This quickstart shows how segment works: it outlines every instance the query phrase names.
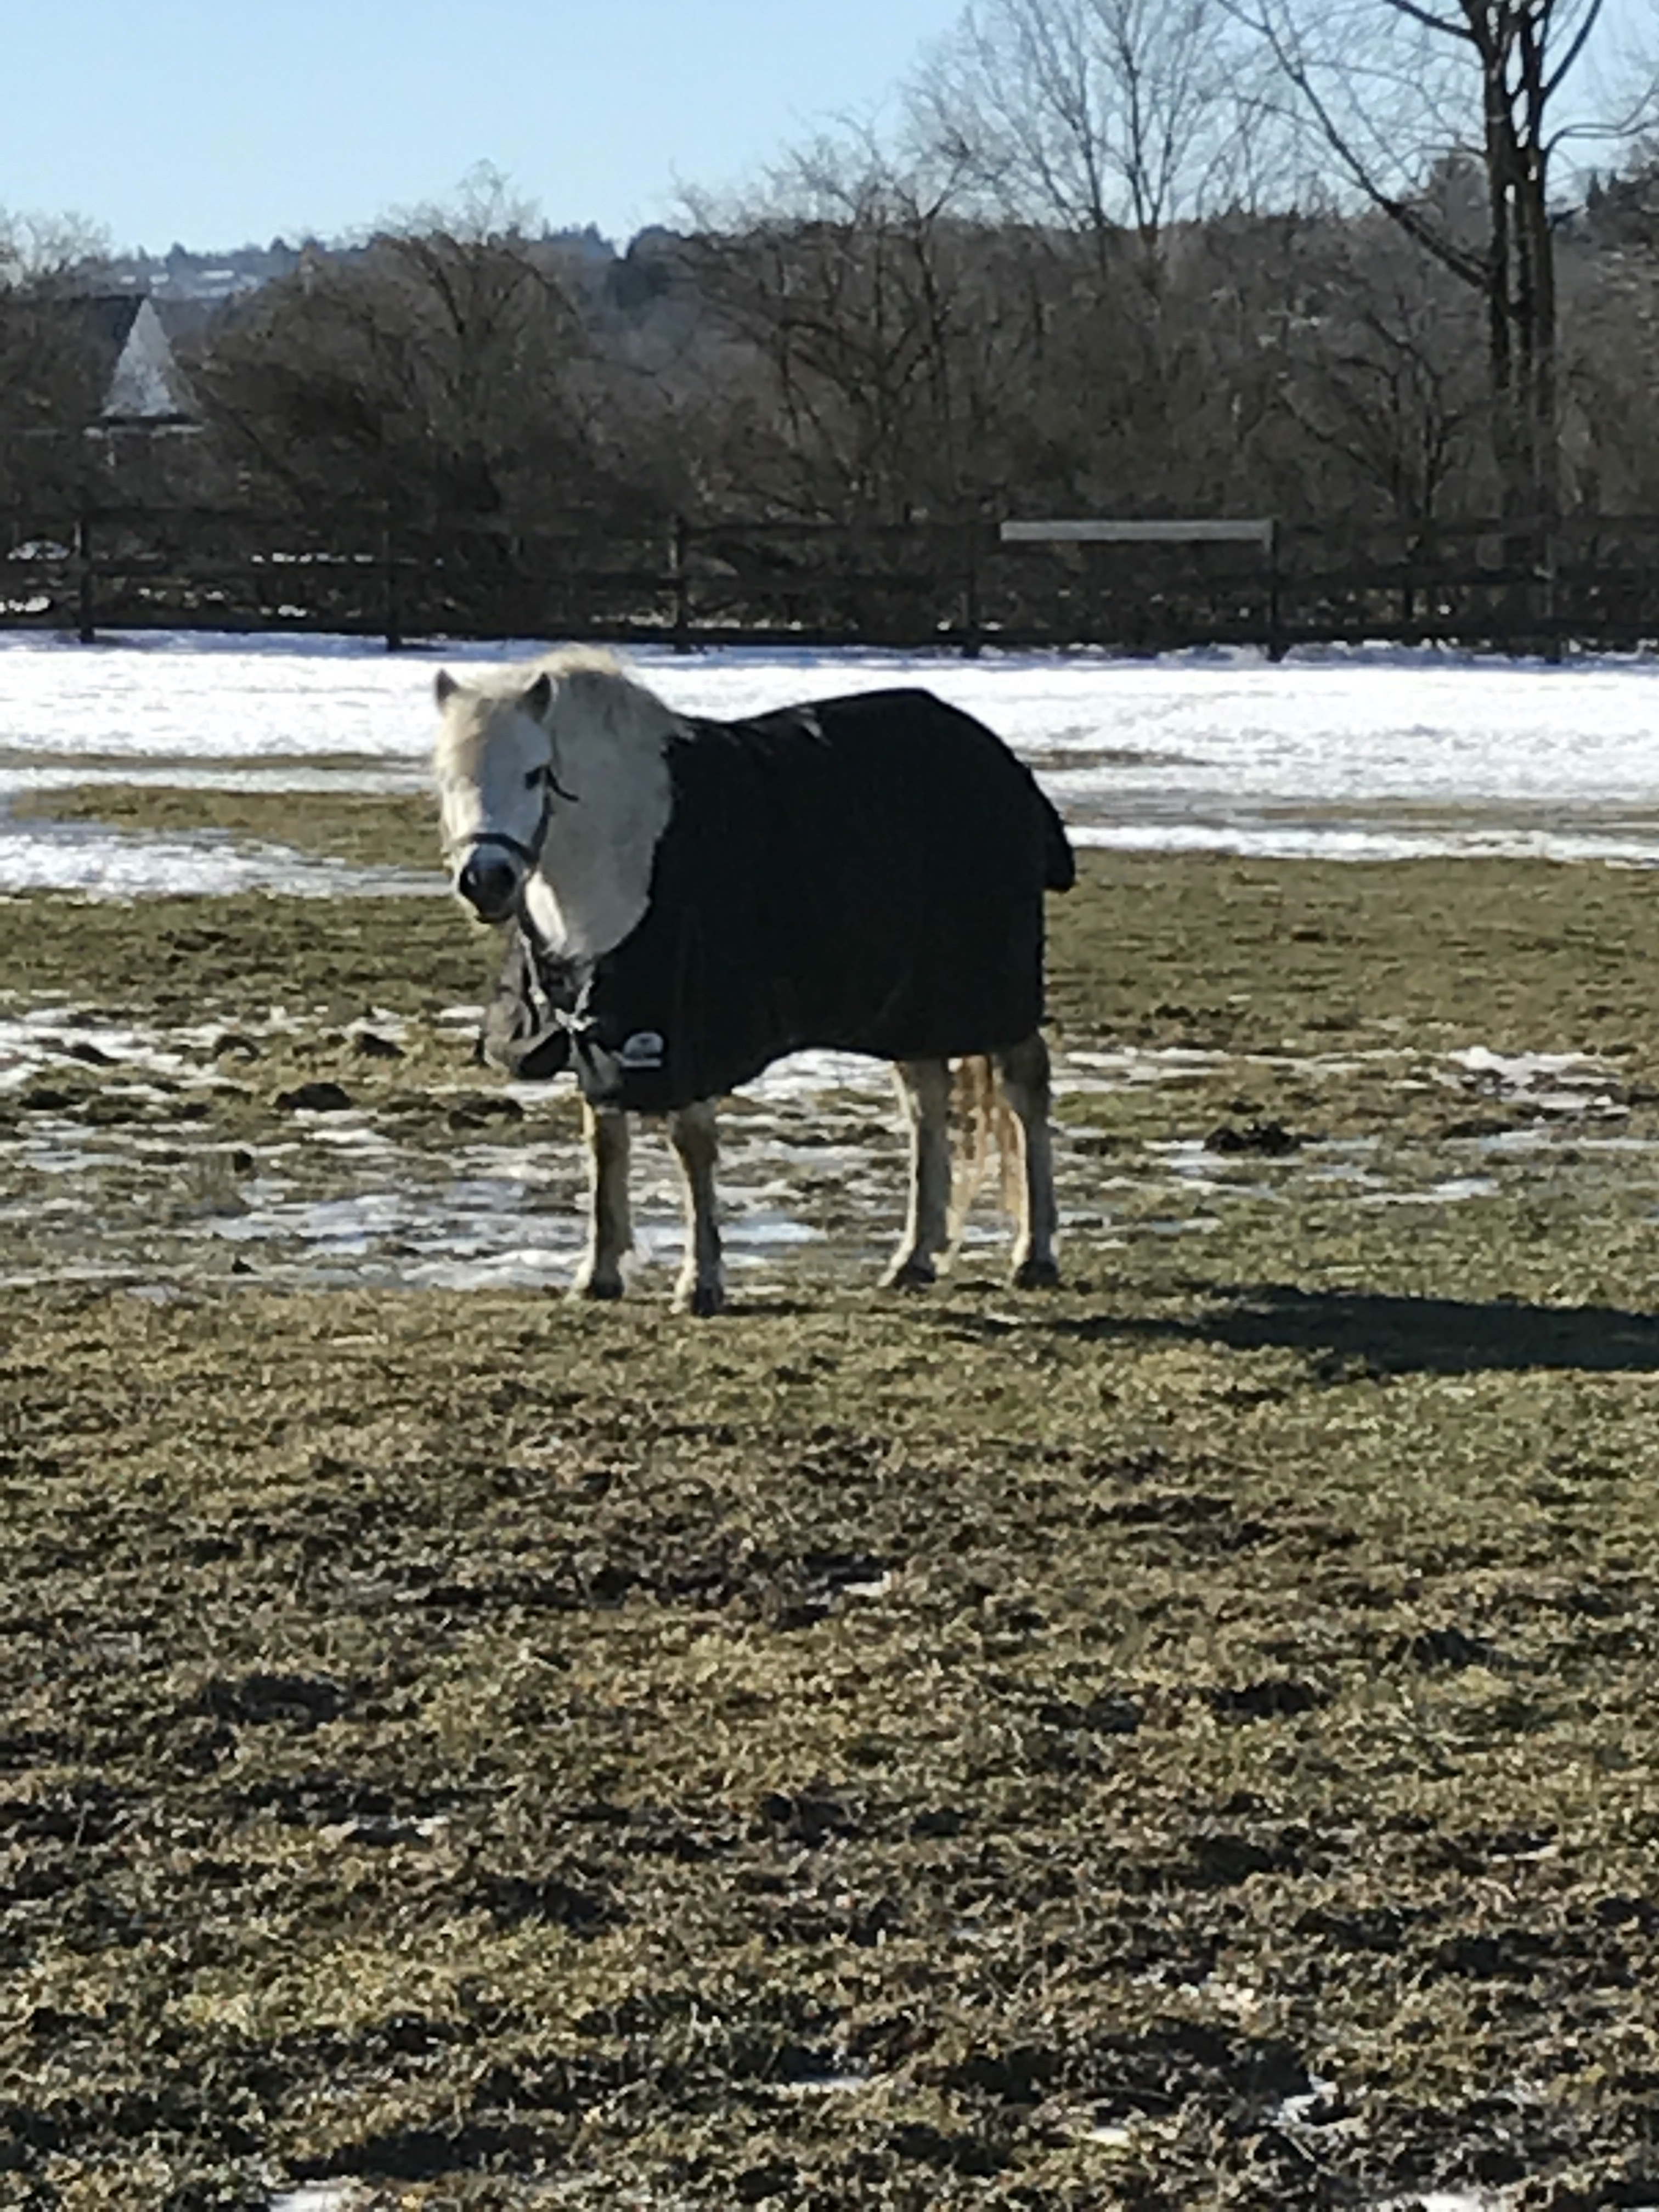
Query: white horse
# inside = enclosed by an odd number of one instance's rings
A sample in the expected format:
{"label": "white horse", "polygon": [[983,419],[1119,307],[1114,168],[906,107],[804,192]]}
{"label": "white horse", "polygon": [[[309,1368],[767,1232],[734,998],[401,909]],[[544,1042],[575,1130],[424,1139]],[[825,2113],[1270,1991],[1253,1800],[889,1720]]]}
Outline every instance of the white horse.
{"label": "white horse", "polygon": [[591,1168],[591,1234],[574,1288],[593,1299],[618,1297],[632,1238],[628,1188],[629,1110],[662,1113],[684,1178],[689,1237],[675,1304],[701,1316],[719,1312],[725,1298],[715,1188],[717,1098],[786,1052],[817,1045],[868,1052],[893,1061],[910,1139],[910,1198],[904,1232],[884,1282],[907,1289],[930,1285],[952,1238],[951,1066],[964,1067],[981,1157],[990,1125],[1012,1152],[1017,1221],[1012,1279],[1026,1288],[1057,1282],[1048,1049],[1040,1033],[1042,891],[1072,881],[1073,860],[1058,819],[1024,767],[982,726],[920,690],[864,695],[729,725],[678,715],[604,653],[568,648],[532,665],[435,680],[441,725],[434,757],[444,846],[457,895],[483,921],[510,926],[526,994],[544,1000],[560,1064],[574,1056],[581,1084]]}

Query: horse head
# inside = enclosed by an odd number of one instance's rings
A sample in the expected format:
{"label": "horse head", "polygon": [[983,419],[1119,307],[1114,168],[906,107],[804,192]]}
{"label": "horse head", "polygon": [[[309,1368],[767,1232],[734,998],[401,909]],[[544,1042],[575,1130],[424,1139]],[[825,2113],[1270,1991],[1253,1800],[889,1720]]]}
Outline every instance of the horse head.
{"label": "horse head", "polygon": [[486,922],[520,920],[544,948],[563,957],[591,959],[616,945],[638,924],[648,904],[654,853],[672,808],[670,742],[685,726],[609,654],[586,647],[564,647],[532,665],[436,679],[441,723],[434,756],[443,842],[457,896]]}
{"label": "horse head", "polygon": [[441,812],[441,834],[455,892],[482,921],[501,923],[519,908],[527,880],[540,860],[555,800],[573,796],[561,787],[549,717],[555,694],[552,678],[544,671],[522,689],[508,693],[475,689],[441,672],[434,687],[442,721],[434,754]]}

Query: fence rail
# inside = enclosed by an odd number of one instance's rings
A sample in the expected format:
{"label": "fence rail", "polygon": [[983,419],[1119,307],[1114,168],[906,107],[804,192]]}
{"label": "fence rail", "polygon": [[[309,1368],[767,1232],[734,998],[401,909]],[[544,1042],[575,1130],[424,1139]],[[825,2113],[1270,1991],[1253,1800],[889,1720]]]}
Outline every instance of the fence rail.
{"label": "fence rail", "polygon": [[1211,643],[1258,643],[1276,655],[1301,642],[1443,641],[1554,654],[1571,647],[1626,648],[1659,641],[1659,518],[1577,518],[1553,527],[1478,518],[1416,531],[1230,524],[961,525],[857,528],[732,520],[514,532],[495,519],[458,518],[443,530],[390,530],[210,508],[91,509],[70,519],[1,518],[0,625],[67,629],[88,640],[102,630],[150,628],[336,632],[382,638],[393,647],[426,636],[565,637],[698,647],[722,643],[981,647],[1089,645],[1143,652]]}

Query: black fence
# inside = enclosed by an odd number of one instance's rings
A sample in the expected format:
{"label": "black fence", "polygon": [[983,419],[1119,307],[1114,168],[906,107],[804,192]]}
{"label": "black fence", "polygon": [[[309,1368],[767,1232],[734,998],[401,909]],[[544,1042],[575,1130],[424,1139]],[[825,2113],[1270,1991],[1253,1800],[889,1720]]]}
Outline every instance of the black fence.
{"label": "black fence", "polygon": [[855,528],[733,520],[623,526],[594,521],[533,532],[460,517],[439,532],[159,505],[89,509],[70,520],[14,516],[0,528],[0,624],[65,629],[90,640],[101,630],[168,629],[341,633],[380,638],[392,647],[440,635],[666,643],[687,650],[720,643],[956,647],[1094,646],[1147,653],[1200,644],[1259,644],[1275,654],[1310,641],[1447,641],[1519,653],[1632,647],[1659,641],[1659,518],[1577,518],[1551,526],[1480,520],[1417,528],[1279,526],[1263,544],[1003,544],[994,523]]}

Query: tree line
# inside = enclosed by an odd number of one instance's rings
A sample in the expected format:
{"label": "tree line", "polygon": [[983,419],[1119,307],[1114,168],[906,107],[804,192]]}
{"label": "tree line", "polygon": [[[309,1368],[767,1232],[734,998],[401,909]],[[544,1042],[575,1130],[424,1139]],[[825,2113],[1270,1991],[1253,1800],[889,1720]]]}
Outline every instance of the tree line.
{"label": "tree line", "polygon": [[[690,198],[683,221],[606,258],[549,237],[498,175],[477,172],[452,205],[387,224],[350,252],[307,251],[292,273],[222,307],[184,349],[205,434],[125,466],[188,473],[194,499],[287,514],[320,531],[346,514],[414,537],[463,518],[502,548],[536,530],[646,537],[690,524],[878,529],[1024,515],[1246,515],[1424,532],[1452,517],[1659,514],[1659,155],[1651,80],[1659,55],[1612,55],[1601,0],[976,0],[917,69],[888,130],[842,127],[791,150],[746,193]],[[27,237],[0,233],[0,502],[15,517],[45,512],[84,486],[89,382],[53,302],[97,273],[74,235]]]}

